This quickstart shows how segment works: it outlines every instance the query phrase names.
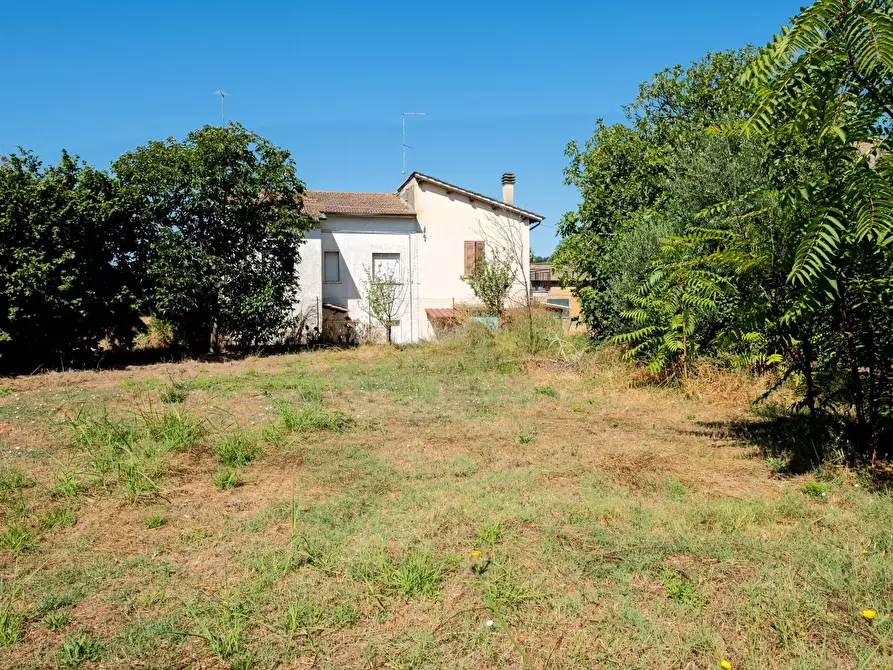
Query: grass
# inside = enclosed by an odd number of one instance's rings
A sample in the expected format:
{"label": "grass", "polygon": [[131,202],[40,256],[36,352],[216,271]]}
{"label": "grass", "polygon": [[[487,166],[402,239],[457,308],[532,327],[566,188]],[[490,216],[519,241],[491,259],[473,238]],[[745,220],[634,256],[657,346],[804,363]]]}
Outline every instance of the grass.
{"label": "grass", "polygon": [[[527,357],[523,334],[473,331],[436,344],[319,351],[222,363],[178,362],[176,386],[166,365],[103,372],[75,371],[9,382],[30,390],[0,400],[3,435],[21,435],[21,448],[0,469],[0,667],[196,667],[563,668],[717,668],[723,658],[742,670],[880,669],[893,665],[893,498],[856,472],[827,466],[809,469],[794,447],[803,424],[791,421],[773,434],[770,416],[752,414],[749,402],[763,391],[762,382],[718,373],[700,379],[697,400],[666,388],[642,387],[610,353],[591,352],[567,362],[559,350]],[[181,403],[165,395],[171,389],[188,393]],[[878,611],[870,622],[861,611]]]}
{"label": "grass", "polygon": [[239,475],[237,470],[230,468],[223,468],[214,475],[212,482],[217,489],[222,491],[236,488],[240,483]]}

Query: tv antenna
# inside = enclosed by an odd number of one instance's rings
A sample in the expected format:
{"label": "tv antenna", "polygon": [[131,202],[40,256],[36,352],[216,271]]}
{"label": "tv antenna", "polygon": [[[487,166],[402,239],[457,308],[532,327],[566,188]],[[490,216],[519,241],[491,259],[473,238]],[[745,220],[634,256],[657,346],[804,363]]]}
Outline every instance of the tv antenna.
{"label": "tv antenna", "polygon": [[213,95],[219,95],[221,99],[221,106],[222,124],[225,128],[226,123],[225,106],[225,97],[232,95],[221,89],[219,89],[215,91],[214,90]]}
{"label": "tv antenna", "polygon": [[401,112],[402,120],[402,175],[406,176],[406,149],[410,147],[406,143],[406,116],[426,116],[428,113],[420,112]]}

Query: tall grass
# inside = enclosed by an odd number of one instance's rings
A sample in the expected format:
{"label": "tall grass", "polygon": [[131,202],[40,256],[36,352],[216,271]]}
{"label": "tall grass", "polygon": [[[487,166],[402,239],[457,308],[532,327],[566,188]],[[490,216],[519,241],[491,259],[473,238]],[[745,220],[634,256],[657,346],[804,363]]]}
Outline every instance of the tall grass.
{"label": "tall grass", "polygon": [[344,429],[347,423],[346,418],[341,412],[326,409],[319,402],[312,402],[295,408],[285,405],[280,407],[283,427],[290,432],[327,431],[340,431]]}

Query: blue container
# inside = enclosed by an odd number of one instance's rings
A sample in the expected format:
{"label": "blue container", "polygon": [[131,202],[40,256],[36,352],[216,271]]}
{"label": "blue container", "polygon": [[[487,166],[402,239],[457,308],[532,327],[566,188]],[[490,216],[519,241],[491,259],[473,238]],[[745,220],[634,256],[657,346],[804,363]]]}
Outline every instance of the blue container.
{"label": "blue container", "polygon": [[498,316],[473,316],[469,319],[475,323],[482,325],[487,328],[492,332],[497,332],[499,324]]}

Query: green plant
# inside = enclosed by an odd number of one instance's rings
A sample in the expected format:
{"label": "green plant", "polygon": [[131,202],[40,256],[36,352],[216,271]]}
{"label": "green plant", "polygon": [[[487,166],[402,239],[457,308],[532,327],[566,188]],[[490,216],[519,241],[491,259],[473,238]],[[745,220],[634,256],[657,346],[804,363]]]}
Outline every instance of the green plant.
{"label": "green plant", "polygon": [[245,651],[243,639],[243,632],[248,620],[248,614],[242,604],[227,601],[223,601],[207,609],[200,609],[196,607],[186,608],[196,625],[197,631],[192,634],[205,641],[212,652],[222,660],[230,660],[241,656]]}
{"label": "green plant", "polygon": [[406,597],[434,597],[446,573],[445,566],[433,559],[429,553],[415,550],[411,550],[408,554],[403,555],[395,560],[383,555],[379,570],[379,579],[386,587]]}
{"label": "green plant", "polygon": [[669,479],[666,484],[667,491],[671,498],[679,500],[683,499],[687,495],[687,490],[684,484],[674,477]]}
{"label": "green plant", "polygon": [[309,403],[295,408],[282,405],[280,409],[285,430],[292,432],[321,431],[340,431],[344,429],[347,423],[345,416],[340,412],[325,409],[320,403]]}
{"label": "green plant", "polygon": [[4,387],[0,387],[0,397],[4,397],[12,394],[15,392],[14,389]]}
{"label": "green plant", "polygon": [[484,602],[492,609],[500,610],[505,608],[514,609],[526,602],[540,597],[532,588],[529,582],[520,576],[512,565],[499,562],[491,562],[482,581]]}
{"label": "green plant", "polygon": [[28,528],[23,521],[16,521],[9,524],[0,534],[0,549],[8,550],[17,554],[22,553],[34,548],[36,544],[33,532]]}
{"label": "green plant", "polygon": [[535,439],[538,431],[535,427],[532,430],[520,433],[518,440],[520,444],[528,445],[533,443]]}
{"label": "green plant", "polygon": [[494,548],[502,537],[503,532],[502,523],[498,520],[492,520],[487,522],[478,530],[477,537],[477,544],[483,547]]}
{"label": "green plant", "polygon": [[150,438],[159,443],[165,451],[181,451],[194,445],[198,440],[202,431],[202,421],[198,419],[185,410],[177,409],[170,409],[158,412],[150,408],[140,412],[140,417]]}
{"label": "green plant", "polygon": [[72,496],[80,494],[84,489],[80,482],[78,472],[61,470],[57,472],[54,479],[53,494],[60,496]]}
{"label": "green plant", "polygon": [[0,492],[18,490],[30,487],[35,484],[22,469],[5,466],[0,468]]}
{"label": "green plant", "polygon": [[215,487],[219,490],[229,490],[237,487],[240,483],[239,478],[238,471],[230,468],[223,468],[215,474],[212,480]]}
{"label": "green plant", "polygon": [[826,484],[813,480],[807,480],[801,487],[801,491],[809,497],[818,498],[822,498],[827,496],[828,488]]}
{"label": "green plant", "polygon": [[69,622],[69,616],[67,612],[59,611],[55,611],[49,613],[43,617],[42,621],[49,631],[54,632],[60,631]]}
{"label": "green plant", "polygon": [[0,646],[10,646],[16,643],[20,639],[22,632],[22,624],[24,613],[15,608],[16,601],[18,594],[18,589],[15,583],[9,586],[4,582],[0,582],[4,589],[5,593],[3,598],[0,602]]}
{"label": "green plant", "polygon": [[557,400],[560,399],[560,394],[554,386],[550,385],[545,385],[541,386],[536,386],[534,390],[536,394],[552,398]]}
{"label": "green plant", "polygon": [[693,582],[682,574],[672,570],[665,569],[660,572],[660,579],[665,585],[668,597],[677,603],[696,608],[701,608],[705,604],[706,599]]}
{"label": "green plant", "polygon": [[[491,245],[490,254],[486,253],[484,243],[480,242],[472,251],[471,272],[463,276],[462,280],[470,286],[475,295],[487,308],[491,314],[502,315],[510,292],[515,279],[515,270],[512,260],[509,255]],[[470,262],[466,257],[466,267]]]}
{"label": "green plant", "polygon": [[181,382],[172,382],[159,393],[159,400],[165,404],[174,404],[183,403],[188,396],[188,389],[187,385]]}
{"label": "green plant", "polygon": [[89,661],[95,660],[100,656],[102,649],[102,644],[92,633],[85,631],[81,631],[76,635],[66,634],[62,646],[59,658],[60,664],[68,668],[79,668],[85,663]]}
{"label": "green plant", "polygon": [[45,530],[50,530],[55,528],[68,526],[75,524],[76,518],[73,510],[66,508],[55,508],[37,516],[38,525]]}
{"label": "green plant", "polygon": [[245,465],[258,458],[261,454],[260,447],[255,437],[248,433],[241,431],[229,435],[220,440],[215,447],[215,452],[221,465],[228,466],[240,466]]}
{"label": "green plant", "polygon": [[156,529],[162,527],[166,522],[166,516],[162,511],[157,513],[153,513],[147,516],[146,521],[146,527],[150,529]]}

